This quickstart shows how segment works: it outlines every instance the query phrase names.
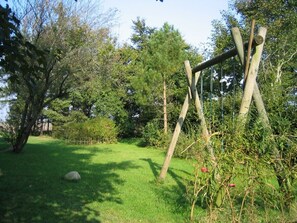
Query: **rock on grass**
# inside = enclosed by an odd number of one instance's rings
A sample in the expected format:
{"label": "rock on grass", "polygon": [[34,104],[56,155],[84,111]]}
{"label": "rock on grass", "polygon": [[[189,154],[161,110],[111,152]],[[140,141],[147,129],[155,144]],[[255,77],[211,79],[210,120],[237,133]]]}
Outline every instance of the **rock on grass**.
{"label": "rock on grass", "polygon": [[64,178],[65,180],[70,181],[79,181],[81,178],[80,174],[76,171],[72,171],[68,173],[64,176]]}

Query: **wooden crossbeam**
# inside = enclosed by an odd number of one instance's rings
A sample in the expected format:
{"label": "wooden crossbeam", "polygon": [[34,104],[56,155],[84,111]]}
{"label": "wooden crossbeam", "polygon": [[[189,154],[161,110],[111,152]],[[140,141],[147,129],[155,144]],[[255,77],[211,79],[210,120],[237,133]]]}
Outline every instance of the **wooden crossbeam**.
{"label": "wooden crossbeam", "polygon": [[[214,65],[224,61],[228,59],[237,55],[237,48],[235,47],[230,50],[215,57],[198,65],[192,69],[192,73],[195,73],[203,70]],[[264,39],[261,35],[258,35],[254,37],[252,43],[252,47],[255,47],[263,43]],[[248,47],[248,42],[247,42],[243,44],[244,48],[247,49]]]}

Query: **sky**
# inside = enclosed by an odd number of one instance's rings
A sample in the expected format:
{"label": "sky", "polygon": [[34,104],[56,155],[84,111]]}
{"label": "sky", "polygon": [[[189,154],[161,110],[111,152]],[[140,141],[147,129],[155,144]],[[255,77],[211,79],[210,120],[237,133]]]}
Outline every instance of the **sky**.
{"label": "sky", "polygon": [[211,34],[213,20],[222,18],[220,12],[228,9],[228,0],[165,0],[162,2],[154,0],[102,0],[102,4],[105,9],[112,8],[118,8],[118,24],[114,27],[113,31],[122,43],[123,42],[128,41],[132,33],[132,20],[136,20],[139,17],[146,20],[146,24],[150,27],[155,27],[160,28],[166,22],[167,22],[180,32],[187,43],[197,47],[202,43],[206,43]]}

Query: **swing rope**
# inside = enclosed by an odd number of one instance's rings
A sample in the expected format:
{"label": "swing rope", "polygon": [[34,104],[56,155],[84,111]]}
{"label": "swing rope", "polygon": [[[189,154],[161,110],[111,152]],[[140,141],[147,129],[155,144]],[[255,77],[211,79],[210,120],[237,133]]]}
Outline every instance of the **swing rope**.
{"label": "swing rope", "polygon": [[211,120],[210,129],[210,133],[212,132],[212,128],[211,127],[213,122],[214,124],[213,109],[213,83],[214,69],[215,68],[211,67],[210,80],[210,92],[209,96],[210,104],[210,114]]}
{"label": "swing rope", "polygon": [[232,131],[234,134],[235,128],[235,116],[236,94],[236,81],[235,66],[236,61],[234,57],[232,57],[232,61],[233,71],[232,75],[233,77],[232,81],[233,87],[233,91],[232,93],[233,95],[232,100],[233,98],[232,105]]}

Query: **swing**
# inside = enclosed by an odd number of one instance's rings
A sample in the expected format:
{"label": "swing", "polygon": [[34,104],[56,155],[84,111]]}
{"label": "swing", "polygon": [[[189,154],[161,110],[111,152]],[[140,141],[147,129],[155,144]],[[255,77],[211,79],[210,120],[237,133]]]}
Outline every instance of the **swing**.
{"label": "swing", "polygon": [[[198,116],[200,120],[202,131],[201,135],[207,149],[211,158],[212,166],[216,168],[217,163],[211,143],[210,137],[212,136],[208,129],[203,111],[203,107],[200,99],[203,99],[203,96],[199,95],[196,87],[201,71],[205,69],[221,62],[238,54],[243,65],[243,56],[244,48],[254,45],[256,49],[251,61],[246,79],[241,106],[239,112],[237,126],[244,126],[246,121],[252,97],[254,97],[259,114],[260,112],[260,117],[264,117],[268,120],[263,102],[256,83],[256,78],[263,49],[263,43],[266,33],[266,28],[260,27],[258,36],[249,43],[243,44],[238,28],[237,27],[238,32],[232,30],[232,33],[236,47],[220,55],[197,66],[192,69],[190,65],[189,61],[185,61],[186,75],[188,83],[189,93],[187,93],[179,118],[174,131],[172,139],[170,144],[159,176],[159,180],[164,180],[169,167],[170,161],[172,156],[184,121],[191,101],[193,99]],[[221,110],[223,107],[223,99],[221,102]],[[224,118],[224,114],[222,111],[222,118]],[[203,87],[203,79],[201,78],[202,85]],[[269,126],[269,122],[265,123]],[[242,131],[240,128],[238,131]]]}
{"label": "swing", "polygon": [[[209,124],[209,128],[210,138],[215,135],[223,135],[223,133],[218,131],[213,133],[212,132],[214,120],[213,100],[214,102],[213,93],[213,87],[214,75],[216,75],[217,74],[215,69],[213,68],[215,67],[211,67],[210,72],[210,77],[209,81],[210,85],[209,90],[209,98],[208,96],[209,102],[208,101],[209,106],[209,118],[208,119],[210,120]],[[220,98],[219,103],[221,116],[220,119],[220,123],[224,124],[224,102],[223,104],[224,98],[224,82],[223,77],[224,79],[222,63],[220,69],[219,79],[220,91]],[[207,112],[208,110],[204,107],[208,105],[204,104],[204,84],[203,75],[201,71],[200,86],[200,94],[201,108],[203,113],[205,108],[206,109]],[[195,144],[200,140],[197,140],[193,142],[182,151],[181,154],[182,154],[192,147]],[[223,152],[224,148],[224,141],[222,138],[221,143],[221,149]],[[233,70],[234,74],[235,70]],[[234,115],[234,111],[232,111],[233,113]],[[235,67],[232,68],[235,69]]]}

